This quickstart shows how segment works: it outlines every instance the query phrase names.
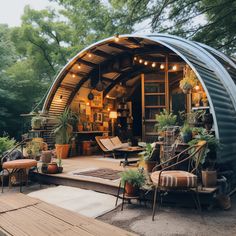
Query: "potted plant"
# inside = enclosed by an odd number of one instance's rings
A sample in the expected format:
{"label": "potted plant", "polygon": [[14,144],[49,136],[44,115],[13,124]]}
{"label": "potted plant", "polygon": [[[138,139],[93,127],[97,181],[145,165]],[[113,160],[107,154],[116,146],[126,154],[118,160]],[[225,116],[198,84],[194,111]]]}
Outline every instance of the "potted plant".
{"label": "potted plant", "polygon": [[142,187],[145,183],[145,177],[142,171],[138,170],[134,170],[130,169],[125,171],[120,174],[121,178],[121,184],[125,189],[125,194],[128,196],[137,196],[139,192],[140,187]]}
{"label": "potted plant", "polygon": [[57,118],[57,122],[53,130],[54,135],[55,133],[55,138],[56,146],[55,144],[56,150],[56,154],[58,158],[67,158],[68,156],[70,145],[70,140],[72,136],[73,128],[71,124],[72,118],[72,113],[70,109],[68,108],[66,109],[65,109],[63,113]]}
{"label": "potted plant", "polygon": [[192,130],[188,123],[185,123],[181,129],[181,136],[183,140],[184,143],[188,143],[192,138]]}
{"label": "potted plant", "polygon": [[193,70],[187,65],[186,66],[184,70],[184,75],[182,80],[180,80],[180,82],[179,86],[185,94],[189,93],[197,84],[197,78]]}
{"label": "potted plant", "polygon": [[31,126],[33,130],[36,130],[41,129],[45,122],[45,118],[39,115],[35,115],[37,116],[32,117],[31,122]]}
{"label": "potted plant", "polygon": [[208,100],[206,94],[207,93],[203,93],[201,101],[202,101],[204,107],[207,107],[208,105]]}
{"label": "potted plant", "polygon": [[163,132],[166,128],[170,126],[174,126],[176,124],[177,116],[170,112],[168,112],[165,108],[162,113],[161,111],[160,114],[156,115],[156,121],[159,123],[155,124],[155,130],[158,130],[160,136],[163,136]]}
{"label": "potted plant", "polygon": [[[157,163],[158,159],[158,152],[152,144],[147,143],[143,152],[139,153],[140,159],[139,166],[144,168],[145,169],[149,172],[151,172],[154,167]],[[159,151],[160,153],[160,150]]]}
{"label": "potted plant", "polygon": [[217,158],[217,149],[220,147],[219,142],[214,135],[210,134],[206,129],[201,129],[194,139],[189,142],[189,145],[194,145],[198,143],[199,141],[203,140],[207,142],[207,148],[205,152],[202,156],[202,158],[200,162],[200,167],[199,167],[201,171],[202,183],[204,187],[212,187],[216,185],[217,177],[217,172],[215,168],[215,166]]}

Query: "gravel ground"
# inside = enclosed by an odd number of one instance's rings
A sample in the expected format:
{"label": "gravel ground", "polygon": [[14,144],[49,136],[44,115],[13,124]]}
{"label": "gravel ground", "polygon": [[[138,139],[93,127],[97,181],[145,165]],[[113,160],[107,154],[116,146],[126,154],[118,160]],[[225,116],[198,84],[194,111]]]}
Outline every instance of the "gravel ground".
{"label": "gravel ground", "polygon": [[125,204],[124,210],[122,212],[119,207],[113,211],[106,214],[98,218],[98,219],[110,224],[117,226],[139,235],[148,236],[206,236],[204,235],[211,236],[211,235],[218,236],[232,236],[236,235],[236,195],[232,200],[232,209],[225,211],[219,209],[203,210],[202,215],[198,214],[197,210],[177,207],[170,207],[164,206],[156,212],[155,221],[152,223],[151,217],[152,211],[150,207],[148,208],[134,204]]}

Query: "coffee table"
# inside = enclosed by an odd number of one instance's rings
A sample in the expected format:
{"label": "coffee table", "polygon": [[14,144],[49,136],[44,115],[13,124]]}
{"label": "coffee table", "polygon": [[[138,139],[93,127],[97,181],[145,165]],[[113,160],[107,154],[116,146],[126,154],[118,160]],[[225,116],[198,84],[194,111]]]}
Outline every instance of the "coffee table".
{"label": "coffee table", "polygon": [[131,153],[132,154],[138,153],[144,150],[145,149],[138,146],[132,146],[134,147],[129,147],[116,149],[117,152],[118,150],[118,152],[123,154],[124,158],[124,160],[122,161],[120,161],[120,166],[122,163],[124,167],[130,164],[133,164],[138,162],[138,160],[130,160],[129,162],[128,157]]}

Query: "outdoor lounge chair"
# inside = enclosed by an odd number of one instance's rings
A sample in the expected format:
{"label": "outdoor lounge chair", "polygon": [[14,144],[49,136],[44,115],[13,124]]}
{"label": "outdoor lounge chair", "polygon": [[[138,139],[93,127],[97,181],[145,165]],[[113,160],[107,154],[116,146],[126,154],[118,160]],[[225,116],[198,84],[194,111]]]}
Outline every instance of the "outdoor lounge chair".
{"label": "outdoor lounge chair", "polygon": [[103,152],[105,157],[105,154],[111,154],[115,159],[116,157],[116,156],[119,152],[119,148],[124,148],[129,147],[128,143],[122,143],[119,138],[120,137],[102,136],[96,136],[95,139],[98,145]]}
{"label": "outdoor lounge chair", "polygon": [[[155,191],[153,201],[153,207],[152,220],[154,220],[155,213],[157,201],[161,206],[162,200],[163,192],[174,191],[181,191],[188,192],[186,191],[192,192],[192,195],[197,208],[197,209],[201,211],[201,206],[198,193],[197,182],[197,176],[198,166],[202,157],[205,152],[207,144],[206,141],[200,141],[198,144],[191,147],[189,147],[177,155],[158,165],[154,167],[151,175],[151,179],[155,188]],[[188,167],[186,171],[181,170],[181,171],[176,168],[184,163],[188,163]],[[170,164],[167,167],[166,164]],[[160,202],[158,201],[160,197]]]}

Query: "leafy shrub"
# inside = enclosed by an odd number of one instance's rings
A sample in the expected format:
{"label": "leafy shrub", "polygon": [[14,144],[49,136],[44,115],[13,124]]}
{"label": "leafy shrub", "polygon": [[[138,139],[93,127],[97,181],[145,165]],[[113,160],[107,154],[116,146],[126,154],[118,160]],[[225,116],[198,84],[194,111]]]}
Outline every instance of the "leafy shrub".
{"label": "leafy shrub", "polygon": [[125,183],[126,182],[134,186],[134,187],[138,187],[139,188],[144,185],[145,181],[145,177],[143,173],[139,170],[134,170],[130,169],[125,171],[120,174],[121,178],[121,183],[123,187]]}
{"label": "leafy shrub", "polygon": [[6,151],[12,148],[16,143],[15,139],[12,138],[12,139],[7,136],[5,137],[0,137],[0,155],[1,155]]}
{"label": "leafy shrub", "polygon": [[174,126],[176,124],[177,116],[170,112],[170,114],[165,108],[162,113],[161,111],[159,115],[156,115],[156,120],[158,123],[154,126],[159,129],[157,130],[162,130],[169,126]]}

